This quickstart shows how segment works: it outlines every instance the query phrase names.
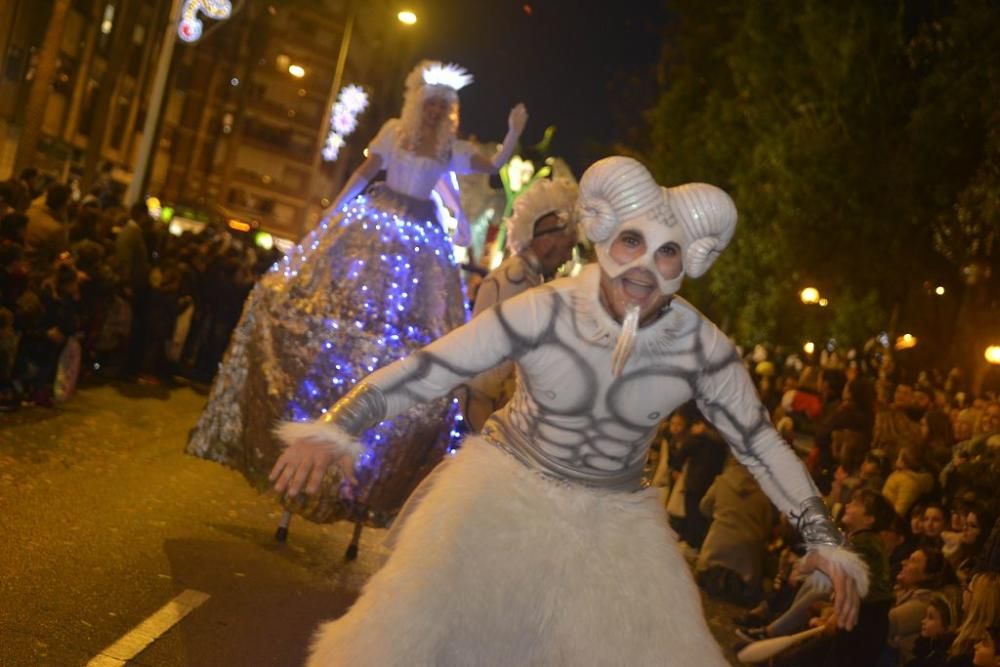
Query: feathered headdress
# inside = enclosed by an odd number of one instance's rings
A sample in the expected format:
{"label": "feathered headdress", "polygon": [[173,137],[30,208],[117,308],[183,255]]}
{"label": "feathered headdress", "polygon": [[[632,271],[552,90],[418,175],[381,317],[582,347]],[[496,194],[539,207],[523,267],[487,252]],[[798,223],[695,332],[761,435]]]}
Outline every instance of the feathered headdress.
{"label": "feathered headdress", "polygon": [[508,234],[507,239],[508,246],[515,252],[521,252],[530,245],[534,236],[536,222],[552,212],[569,223],[578,192],[576,184],[564,178],[552,180],[540,179],[535,182],[522,194],[515,199],[512,214],[506,221]]}

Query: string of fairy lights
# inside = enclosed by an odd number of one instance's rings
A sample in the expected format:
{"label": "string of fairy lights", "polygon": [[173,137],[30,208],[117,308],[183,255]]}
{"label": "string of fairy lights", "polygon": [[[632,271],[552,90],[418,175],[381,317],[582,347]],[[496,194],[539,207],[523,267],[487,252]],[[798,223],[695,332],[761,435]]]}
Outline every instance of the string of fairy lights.
{"label": "string of fairy lights", "polygon": [[[421,281],[411,260],[424,252],[445,258],[452,267],[458,266],[447,232],[437,220],[417,220],[382,210],[372,203],[368,195],[360,195],[340,208],[339,214],[328,217],[298,245],[272,267],[271,272],[280,272],[285,281],[294,279],[322,254],[315,252],[334,224],[343,227],[358,225],[367,233],[377,234],[383,247],[396,249],[380,255],[374,267],[369,260],[358,258],[346,263],[341,277],[353,292],[352,305],[340,304],[338,317],[329,317],[323,321],[326,338],[322,341],[320,353],[287,405],[286,417],[299,422],[314,419],[327,411],[331,394],[323,388],[333,385],[335,394],[342,394],[378,368],[403,358],[436,339],[437,334],[414,325],[412,313]],[[379,469],[382,462],[382,445],[389,440],[395,427],[394,420],[387,420],[364,433],[360,438],[365,450],[355,466],[358,471]],[[454,451],[462,437],[462,419],[457,400],[452,400],[445,423],[450,424],[447,451]]]}

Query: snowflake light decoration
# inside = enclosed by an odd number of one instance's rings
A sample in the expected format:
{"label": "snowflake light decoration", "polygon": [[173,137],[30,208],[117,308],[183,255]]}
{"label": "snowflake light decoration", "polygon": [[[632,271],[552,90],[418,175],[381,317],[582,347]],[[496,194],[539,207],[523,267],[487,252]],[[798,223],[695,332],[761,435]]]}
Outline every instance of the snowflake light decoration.
{"label": "snowflake light decoration", "polygon": [[368,102],[368,96],[362,88],[356,85],[351,84],[344,87],[341,91],[338,97],[338,102],[349,112],[355,114],[359,114],[367,108]]}
{"label": "snowflake light decoration", "polygon": [[357,125],[357,120],[355,115],[347,110],[343,105],[338,104],[334,106],[331,118],[331,126],[336,132],[342,136],[348,135],[354,131]]}
{"label": "snowflake light decoration", "polygon": [[330,162],[335,161],[337,158],[340,150],[346,142],[344,138],[335,132],[331,132],[328,136],[324,147],[322,151],[323,160]]}
{"label": "snowflake light decoration", "polygon": [[341,89],[336,102],[331,110],[330,129],[322,154],[323,159],[328,162],[336,161],[340,150],[346,142],[345,138],[357,128],[357,116],[368,107],[368,96],[362,88],[356,85],[350,84]]}

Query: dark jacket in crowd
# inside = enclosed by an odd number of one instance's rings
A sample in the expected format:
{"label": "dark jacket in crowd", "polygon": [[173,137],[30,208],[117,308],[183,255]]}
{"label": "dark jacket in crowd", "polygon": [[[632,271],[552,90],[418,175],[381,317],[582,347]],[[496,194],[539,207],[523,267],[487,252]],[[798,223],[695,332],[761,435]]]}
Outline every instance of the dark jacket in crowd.
{"label": "dark jacket in crowd", "polygon": [[950,647],[954,639],[954,634],[948,633],[936,639],[929,639],[921,636],[916,641],[913,649],[914,657],[906,663],[905,667],[945,667],[948,661]]}
{"label": "dark jacket in crowd", "polygon": [[124,285],[130,288],[135,292],[141,292],[147,289],[149,285],[150,265],[147,250],[142,231],[138,224],[130,220],[123,226],[116,239],[115,247],[120,276]]}

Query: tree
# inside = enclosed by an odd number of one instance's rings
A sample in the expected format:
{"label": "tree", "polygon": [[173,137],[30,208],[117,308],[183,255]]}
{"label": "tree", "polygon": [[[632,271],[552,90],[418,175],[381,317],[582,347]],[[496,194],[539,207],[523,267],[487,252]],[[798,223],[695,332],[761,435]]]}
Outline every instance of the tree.
{"label": "tree", "polygon": [[38,58],[24,114],[24,122],[14,161],[14,169],[15,173],[32,164],[35,160],[49,92],[58,64],[58,57],[68,14],[70,7],[70,0],[55,0],[52,9],[52,13]]}
{"label": "tree", "polygon": [[[705,282],[684,287],[693,300],[719,317],[742,340],[799,343],[806,328],[796,304],[798,290],[810,283],[830,297],[827,331],[855,344],[889,325],[890,313],[909,303],[925,281],[944,280],[955,271],[941,251],[945,237],[966,249],[994,246],[999,170],[987,133],[998,126],[995,105],[1000,68],[993,44],[997,43],[1000,10],[984,0],[949,3],[863,3],[806,1],[793,10],[776,3],[674,1],[677,20],[672,24],[662,64],[661,97],[648,113],[649,139],[644,157],[664,184],[701,180],[721,185],[733,195],[741,216],[736,238]],[[915,308],[903,309],[902,320],[918,321],[922,314]]]}

